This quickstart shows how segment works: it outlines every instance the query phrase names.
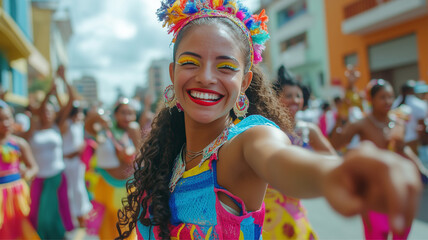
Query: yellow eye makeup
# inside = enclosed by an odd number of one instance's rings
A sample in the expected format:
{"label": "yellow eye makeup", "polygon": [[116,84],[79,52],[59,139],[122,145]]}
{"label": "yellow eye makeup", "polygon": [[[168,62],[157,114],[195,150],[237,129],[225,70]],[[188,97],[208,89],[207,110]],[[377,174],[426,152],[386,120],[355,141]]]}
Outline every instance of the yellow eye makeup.
{"label": "yellow eye makeup", "polygon": [[183,56],[178,59],[177,64],[179,64],[181,66],[188,64],[193,64],[199,66],[200,64],[200,62],[195,58],[188,56]]}
{"label": "yellow eye makeup", "polygon": [[233,71],[238,71],[239,69],[239,67],[237,65],[230,62],[221,62],[223,63],[219,63],[217,66],[217,68],[222,69],[229,69]]}

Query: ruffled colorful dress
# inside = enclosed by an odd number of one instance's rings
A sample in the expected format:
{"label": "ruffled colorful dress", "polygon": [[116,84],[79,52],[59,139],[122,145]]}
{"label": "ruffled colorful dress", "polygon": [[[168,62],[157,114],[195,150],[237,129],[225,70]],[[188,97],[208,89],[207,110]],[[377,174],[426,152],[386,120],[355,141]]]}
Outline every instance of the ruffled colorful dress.
{"label": "ruffled colorful dress", "polygon": [[[261,116],[253,115],[244,119],[237,125],[227,129],[205,149],[201,163],[195,167],[186,171],[181,152],[176,158],[170,185],[171,194],[169,204],[171,211],[170,231],[172,239],[262,239],[261,235],[265,211],[263,204],[259,210],[252,212],[247,212],[243,201],[218,184],[217,179],[217,153],[219,148],[228,140],[252,127],[262,125],[267,125],[277,127],[274,123]],[[160,239],[158,236],[159,230],[157,226],[145,226],[141,223],[137,221],[137,231],[138,239]],[[230,213],[222,204],[217,196],[219,192],[224,193],[236,203],[241,209],[239,216]]]}
{"label": "ruffled colorful dress", "polygon": [[0,239],[40,239],[35,230],[27,218],[30,210],[29,204],[30,200],[29,191],[27,184],[20,176],[19,171],[19,162],[20,150],[18,145],[12,139],[0,146],[0,197]]}
{"label": "ruffled colorful dress", "polygon": [[[269,187],[267,190],[264,201],[266,208],[266,214],[263,231],[263,239],[279,239],[283,240],[287,239],[306,240],[313,240],[318,238],[307,218],[306,210],[301,203],[299,199],[289,197],[282,194],[276,190]],[[289,136],[293,145],[297,145],[307,149],[311,149],[309,142],[309,129],[303,124],[298,124],[298,126],[295,130],[296,136]]]}

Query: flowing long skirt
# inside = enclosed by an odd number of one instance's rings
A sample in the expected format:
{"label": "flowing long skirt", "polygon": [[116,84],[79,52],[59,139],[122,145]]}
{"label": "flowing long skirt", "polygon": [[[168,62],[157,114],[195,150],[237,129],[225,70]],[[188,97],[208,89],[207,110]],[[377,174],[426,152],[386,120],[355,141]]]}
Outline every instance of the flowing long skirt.
{"label": "flowing long skirt", "polygon": [[31,205],[29,217],[31,222],[42,239],[63,239],[67,230],[69,231],[73,230],[73,225],[69,206],[69,202],[67,194],[67,181],[64,173],[62,172],[50,178],[35,178],[31,185]]}

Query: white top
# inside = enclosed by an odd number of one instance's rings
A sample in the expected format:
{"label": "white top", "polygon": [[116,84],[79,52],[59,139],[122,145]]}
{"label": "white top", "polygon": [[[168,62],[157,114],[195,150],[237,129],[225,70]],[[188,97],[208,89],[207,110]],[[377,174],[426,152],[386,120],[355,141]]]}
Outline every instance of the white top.
{"label": "white top", "polygon": [[61,135],[59,130],[56,124],[53,128],[40,130],[35,131],[29,142],[32,151],[38,166],[39,170],[37,177],[46,178],[54,176],[64,170],[65,166],[63,159],[63,155],[62,146],[63,144]]}
{"label": "white top", "polygon": [[[418,139],[417,125],[419,120],[424,119],[427,115],[427,107],[426,103],[422,100],[413,95],[409,95],[407,96],[404,104],[405,104],[409,106],[411,110],[410,117],[409,121],[406,124],[405,134],[404,141],[407,142],[413,141]],[[399,104],[400,104],[402,100],[402,96],[400,95],[394,102],[392,106],[392,108],[397,108]]]}
{"label": "white top", "polygon": [[[96,152],[97,158],[97,167],[104,169],[107,169],[116,168],[120,166],[120,162],[118,158],[117,157],[115,149],[113,142],[110,138],[106,137],[105,136],[105,141],[104,141],[98,145]],[[129,149],[132,154],[135,150],[135,148],[132,141],[127,134],[128,133],[124,133],[124,134],[120,141],[126,148],[127,153]]]}
{"label": "white top", "polygon": [[75,152],[79,150],[84,144],[84,123],[79,121],[80,122],[73,122],[73,121],[69,119],[68,122],[68,131],[64,134],[63,135],[63,151],[64,155],[70,154]]}

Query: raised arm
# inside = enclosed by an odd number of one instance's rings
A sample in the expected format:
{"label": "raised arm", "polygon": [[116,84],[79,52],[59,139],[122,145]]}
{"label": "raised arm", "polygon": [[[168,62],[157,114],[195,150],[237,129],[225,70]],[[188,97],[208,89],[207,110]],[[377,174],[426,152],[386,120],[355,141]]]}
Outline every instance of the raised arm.
{"label": "raised arm", "polygon": [[39,117],[39,113],[40,109],[38,108],[33,107],[30,102],[30,104],[28,106],[28,110],[30,114],[29,119],[30,117],[30,125],[29,129],[25,132],[22,132],[19,136],[23,138],[27,141],[29,141],[32,136],[34,132],[38,127],[39,123],[40,125]]}
{"label": "raised arm", "polygon": [[[66,128],[65,123],[72,109],[74,100],[75,100],[75,95],[73,90],[71,86],[66,79],[64,65],[63,67],[62,65],[58,67],[57,74],[62,80],[67,89],[67,90],[69,97],[67,102],[66,105],[62,106],[60,105],[60,109],[58,113],[57,114],[57,123],[62,132],[64,133]],[[57,95],[58,103],[60,103],[60,101],[59,97]]]}
{"label": "raised arm", "polygon": [[104,128],[104,129],[108,129],[109,127],[109,119],[103,115],[105,114],[103,109],[91,109],[88,113],[85,119],[85,131],[89,134],[94,137],[96,137],[98,132],[99,131]]}
{"label": "raised arm", "polygon": [[33,112],[38,114],[40,111],[40,109],[44,108],[48,101],[51,95],[54,94],[54,95],[56,94],[57,86],[54,80],[52,80],[51,88],[49,90],[45,95],[44,99],[42,101],[37,109],[35,108]]}

